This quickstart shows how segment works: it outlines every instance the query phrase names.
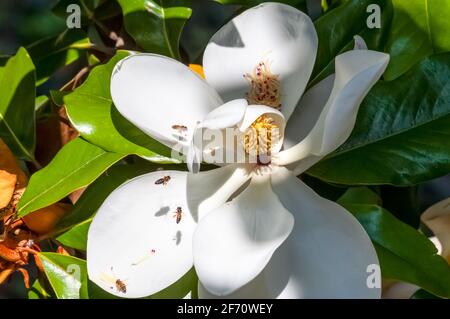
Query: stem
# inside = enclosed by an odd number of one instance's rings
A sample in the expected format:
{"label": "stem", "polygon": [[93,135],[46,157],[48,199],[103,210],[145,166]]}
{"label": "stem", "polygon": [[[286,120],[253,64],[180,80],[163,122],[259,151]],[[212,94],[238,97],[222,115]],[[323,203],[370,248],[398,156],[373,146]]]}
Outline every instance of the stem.
{"label": "stem", "polygon": [[30,162],[32,163],[34,167],[38,170],[42,169],[42,164],[40,163],[33,157]]}

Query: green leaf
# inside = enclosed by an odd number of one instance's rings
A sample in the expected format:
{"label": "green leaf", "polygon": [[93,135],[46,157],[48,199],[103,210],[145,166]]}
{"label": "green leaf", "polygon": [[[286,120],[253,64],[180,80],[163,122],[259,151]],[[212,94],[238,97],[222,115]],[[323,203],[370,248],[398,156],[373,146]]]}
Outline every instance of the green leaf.
{"label": "green leaf", "polygon": [[47,104],[49,100],[49,98],[45,95],[41,95],[35,98],[35,110],[37,114],[39,114],[43,112],[45,107]]}
{"label": "green leaf", "polygon": [[71,93],[67,91],[51,90],[50,91],[50,96],[54,104],[61,107],[62,106],[64,105],[64,100],[63,100],[66,95],[70,94]]}
{"label": "green leaf", "polygon": [[37,75],[37,86],[45,83],[52,74],[59,69],[72,63],[83,57],[82,51],[90,47],[91,45],[84,31],[80,29],[67,29],[59,35],[40,40],[30,45],[28,48],[29,53],[36,65]]}
{"label": "green leaf", "polygon": [[394,7],[394,14],[391,31],[386,46],[386,50],[391,56],[391,61],[384,75],[387,80],[395,79],[404,73],[424,58],[430,55],[442,52],[450,51],[450,39],[447,32],[450,28],[450,1],[421,0],[412,0],[408,1],[400,0],[392,0]]}
{"label": "green leaf", "polygon": [[87,247],[87,236],[90,224],[93,219],[87,219],[87,220],[78,224],[66,232],[56,238],[60,243],[66,246],[80,250],[86,251]]}
{"label": "green leaf", "polygon": [[[318,50],[314,69],[310,81],[309,86],[313,85],[330,74],[334,72],[334,60],[337,55],[346,51],[353,49],[354,43],[353,39],[355,35],[360,35],[366,41],[368,48],[373,50],[382,51],[387,37],[392,17],[392,8],[388,0],[360,0],[356,1],[350,0],[345,0],[343,4],[334,9],[317,19],[314,23],[318,35],[319,43]],[[378,4],[382,10],[381,23],[381,28],[368,29],[367,25],[367,19],[369,15],[366,10],[369,4]],[[343,21],[349,21],[344,24]]]}
{"label": "green leaf", "polygon": [[420,289],[409,298],[412,299],[442,299],[430,293],[423,289]]}
{"label": "green leaf", "polygon": [[96,145],[108,151],[123,154],[135,154],[155,162],[177,162],[174,160],[170,159],[170,150],[138,129],[123,117],[122,117],[113,104],[110,92],[110,79],[113,68],[117,62],[128,55],[128,52],[120,51],[106,64],[95,67],[85,82],[72,93],[64,97],[67,112],[70,120],[74,126],[80,133],[83,138]]}
{"label": "green leaf", "polygon": [[86,261],[70,256],[53,253],[41,253],[38,255],[47,277],[58,299],[87,299],[88,295],[87,276]]}
{"label": "green leaf", "polygon": [[146,51],[164,55],[177,59],[180,57],[179,50],[179,40],[186,20],[190,18],[192,11],[189,7],[191,1],[181,0],[118,0],[123,12],[125,27],[128,33],[133,37],[137,44]]}
{"label": "green leaf", "polygon": [[415,284],[439,296],[450,298],[450,267],[442,257],[437,254],[437,250],[430,240],[413,228],[403,223],[379,206],[367,204],[344,204],[344,207],[354,214],[354,215],[366,230],[373,242],[379,258],[382,273],[383,277],[407,282]]}
{"label": "green leaf", "polygon": [[352,187],[347,190],[337,202],[342,205],[351,204],[365,204],[380,205],[381,201],[380,197],[374,192],[370,189],[366,187]]}
{"label": "green leaf", "polygon": [[42,285],[40,280],[38,279],[37,278],[31,287],[28,292],[28,299],[46,299],[51,298],[51,296]]}
{"label": "green leaf", "polygon": [[64,146],[51,162],[44,168],[35,173],[31,178],[29,184],[18,205],[18,215],[22,217],[41,208],[46,207],[58,201],[78,189],[88,185],[105,171],[110,166],[121,159],[125,155],[108,152],[79,138],[77,138]]}
{"label": "green leaf", "polygon": [[24,48],[20,48],[15,56],[10,58],[4,67],[0,69],[0,136],[10,148],[15,155],[30,161],[34,161],[35,135],[35,69],[30,57]]}
{"label": "green leaf", "polygon": [[[58,224],[56,228],[58,232],[63,232],[71,229],[72,227],[83,224],[91,220],[94,215],[111,192],[127,181],[137,176],[157,170],[160,167],[155,164],[142,160],[137,163],[132,164],[120,162],[107,169],[103,175],[102,175],[87,188],[74,206],[70,213],[64,216]],[[165,165],[164,170],[184,170],[184,165]]]}
{"label": "green leaf", "polygon": [[361,105],[354,130],[348,140],[336,151],[310,169],[308,173],[325,181],[341,184],[388,184],[404,186],[420,183],[447,174],[450,170],[450,147],[444,147],[450,143],[450,52],[427,58],[400,78],[388,82],[380,81],[375,85]]}

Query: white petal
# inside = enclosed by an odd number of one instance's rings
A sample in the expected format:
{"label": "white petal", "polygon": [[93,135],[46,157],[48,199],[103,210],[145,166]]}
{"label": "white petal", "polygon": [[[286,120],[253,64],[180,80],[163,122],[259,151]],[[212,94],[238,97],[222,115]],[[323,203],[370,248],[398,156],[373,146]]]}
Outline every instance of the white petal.
{"label": "white petal", "polygon": [[223,204],[243,185],[249,180],[251,176],[250,172],[251,166],[235,164],[237,165],[229,165],[208,171],[201,172],[197,174],[189,174],[187,178],[188,205],[191,212],[196,220],[200,220],[208,213],[218,208]]}
{"label": "white petal", "polygon": [[353,50],[344,53],[336,57],[336,74],[333,89],[329,98],[319,118],[311,132],[299,143],[289,149],[279,153],[278,158],[273,160],[279,165],[286,165],[306,158],[311,155],[318,156],[324,156],[335,150],[338,147],[349,137],[353,129],[360,104],[370,89],[382,75],[389,61],[389,55],[375,51],[363,50]]}
{"label": "white petal", "polygon": [[421,219],[423,223],[433,231],[438,240],[434,240],[436,247],[440,248],[436,243],[436,242],[440,244],[441,248],[441,254],[450,264],[450,197],[444,200],[437,203],[429,208],[421,215]]}
{"label": "white petal", "polygon": [[[137,54],[125,58],[117,63],[111,78],[111,95],[114,103],[120,113],[131,122],[143,131],[171,148],[180,141],[188,143],[198,122],[202,121],[207,114],[217,107],[223,104],[222,100],[212,87],[186,66],[175,60],[162,56],[151,54]],[[186,127],[187,131],[179,132],[172,127],[175,125],[181,125]]]}
{"label": "white petal", "polygon": [[[229,102],[215,109],[207,115],[203,121],[196,126],[194,137],[188,152],[187,161],[188,170],[197,174],[200,169],[200,163],[205,159],[201,156],[203,151],[210,152],[211,147],[216,151],[221,150],[224,152],[226,148],[226,143],[221,139],[212,144],[209,139],[204,139],[205,134],[216,134],[214,136],[225,136],[223,131],[228,128],[232,128],[242,121],[248,105],[247,101],[243,99],[237,99]],[[222,159],[219,164],[226,163]],[[209,157],[205,157],[206,160]],[[209,131],[206,133],[205,130]]]}
{"label": "white petal", "polygon": [[[171,285],[189,271],[193,264],[191,239],[196,223],[188,208],[186,193],[186,172],[170,171],[159,171],[140,176],[124,184],[115,190],[105,201],[94,218],[89,230],[88,237],[87,257],[89,278],[102,288],[111,293],[123,297],[142,297],[151,295]],[[108,277],[118,278],[127,283],[127,290],[125,294],[118,291]],[[177,224],[174,217],[177,207],[181,207],[183,212],[181,221]],[[155,185],[156,181],[165,176],[170,176],[170,181],[165,185]]]}
{"label": "white petal", "polygon": [[[231,166],[192,176],[186,172],[176,171],[159,171],[140,176],[124,184],[115,190],[105,201],[94,218],[89,230],[88,239],[87,257],[89,278],[106,291],[122,297],[142,297],[151,295],[169,286],[186,274],[193,265],[192,248],[192,237],[199,213],[206,214],[207,210],[221,206],[247,179],[244,172],[245,168]],[[128,286],[126,294],[116,291],[113,278],[124,280]],[[179,224],[176,223],[175,213],[179,206],[183,212]],[[171,176],[166,185],[154,183],[165,176]]]}
{"label": "white petal", "polygon": [[[277,250],[264,270],[251,282],[226,298],[380,298],[381,288],[368,288],[366,282],[370,273],[366,272],[368,265],[379,264],[376,253],[369,238],[357,220],[347,211],[335,203],[321,197],[284,168],[280,169],[272,175],[272,188],[286,208],[294,214],[295,222],[294,229],[288,238]],[[199,298],[213,298],[214,296],[199,287]]]}
{"label": "white petal", "polygon": [[302,97],[294,112],[287,123],[284,142],[284,149],[288,149],[294,146],[303,140],[311,131],[317,122],[324,107],[329,98],[333,87],[335,76],[332,74],[309,89]]}
{"label": "white petal", "polygon": [[204,53],[203,63],[206,79],[220,94],[224,100],[230,100],[238,98],[244,98],[250,87],[248,81],[242,76],[251,72],[261,62],[269,63],[272,74],[278,75],[281,82],[281,101],[283,115],[288,119],[304,90],[314,65],[318,42],[317,35],[312,22],[309,17],[300,11],[290,6],[277,3],[265,3],[247,10],[234,18],[219,30],[211,39]]}
{"label": "white petal", "polygon": [[232,201],[225,204],[209,214],[200,221],[193,238],[194,252],[194,263],[199,279],[209,292],[219,295],[227,295],[238,289],[256,277],[266,265],[277,247],[282,244],[291,231],[294,223],[292,215],[282,206],[277,197],[270,188],[270,180],[267,176],[252,177],[251,185]]}
{"label": "white petal", "polygon": [[245,99],[236,99],[238,100],[233,100],[215,109],[207,115],[203,121],[199,124],[198,128],[216,129],[220,129],[229,128],[234,126],[238,124],[243,118],[247,108],[248,104]]}
{"label": "white petal", "polygon": [[366,43],[362,37],[358,35],[355,35],[354,38],[354,50],[368,50],[367,44]]}
{"label": "white petal", "polygon": [[[353,215],[337,204],[321,197],[283,167],[278,172],[272,175],[272,187],[285,207],[294,214],[296,221],[295,227],[289,239],[279,250],[287,249],[285,262],[291,268],[289,280],[280,297],[287,298],[378,298],[380,294],[380,288],[368,288],[366,283],[369,275],[366,268],[370,265],[379,264],[375,250],[366,232]],[[279,251],[282,257],[283,252]]]}

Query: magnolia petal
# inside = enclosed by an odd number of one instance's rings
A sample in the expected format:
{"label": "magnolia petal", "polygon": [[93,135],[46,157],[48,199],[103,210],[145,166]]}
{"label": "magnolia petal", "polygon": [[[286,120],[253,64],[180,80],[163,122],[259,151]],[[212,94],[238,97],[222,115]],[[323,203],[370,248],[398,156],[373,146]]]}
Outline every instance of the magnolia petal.
{"label": "magnolia petal", "polygon": [[199,279],[207,290],[214,294],[222,296],[232,293],[255,278],[264,268],[274,252],[283,242],[291,232],[294,222],[292,215],[282,206],[277,197],[271,190],[269,176],[254,176],[251,183],[239,196],[210,213],[200,221],[193,238],[194,254],[194,263]]}
{"label": "magnolia petal", "polygon": [[[223,104],[222,100],[212,87],[193,71],[181,63],[170,58],[153,54],[136,54],[125,58],[117,63],[111,78],[111,95],[114,103],[120,113],[131,122],[143,131],[167,146],[172,147],[180,143],[188,145],[197,123],[203,120],[207,114],[217,107]],[[183,126],[187,129],[180,130],[174,129],[174,125]]]}
{"label": "magnolia petal", "polygon": [[367,284],[368,277],[371,272],[367,272],[368,266],[379,264],[376,252],[367,234],[354,216],[342,207],[333,202],[321,197],[283,167],[276,172],[272,176],[272,187],[285,207],[294,214],[296,220],[295,227],[290,237],[280,249],[279,256],[283,257],[283,250],[287,250],[284,254],[284,266],[290,267],[288,283],[279,297],[284,298],[380,298],[381,288],[369,288]]}
{"label": "magnolia petal", "polygon": [[[289,149],[304,139],[313,128],[325,106],[329,98],[332,91],[335,79],[335,74],[333,73],[313,86],[303,95],[295,109],[287,124],[286,133],[286,137],[284,143],[284,148]],[[354,39],[354,50],[367,50],[367,46],[363,38],[355,34]]]}
{"label": "magnolia petal", "polygon": [[245,99],[237,99],[224,104],[210,112],[202,122],[198,126],[198,128],[217,129],[231,128],[239,123],[243,118],[247,108],[248,104]]}
{"label": "magnolia petal", "polygon": [[[205,161],[211,163],[217,162],[215,161],[208,160],[209,153],[213,148],[215,152],[225,152],[227,144],[223,138],[226,137],[225,130],[229,128],[233,128],[242,121],[248,105],[247,101],[244,99],[238,99],[229,102],[215,109],[207,115],[203,121],[196,126],[194,136],[187,157],[187,165],[190,172],[197,173],[200,169],[200,162]],[[221,164],[226,163],[222,158],[218,161]],[[214,136],[213,142],[207,137]]]}
{"label": "magnolia petal", "polygon": [[[438,240],[433,240],[438,249],[441,248],[440,254],[450,263],[450,197],[444,200],[437,203],[429,208],[421,215],[421,219],[424,224],[433,231]],[[441,247],[436,244],[439,243]]]}
{"label": "magnolia petal", "polygon": [[195,220],[201,220],[208,213],[218,208],[222,205],[243,185],[251,178],[251,165],[244,165],[234,164],[196,174],[188,174],[187,181],[188,206]]}
{"label": "magnolia petal", "polygon": [[[368,265],[379,265],[375,250],[369,238],[357,220],[347,211],[335,203],[321,197],[288,171],[284,168],[280,168],[271,175],[273,190],[286,208],[294,214],[295,222],[294,229],[286,241],[278,248],[265,268],[253,281],[231,294],[226,298],[380,298],[381,288],[368,288],[366,282],[370,273],[366,272]],[[200,286],[199,297],[204,298],[213,298],[212,293],[206,293]]]}
{"label": "magnolia petal", "polygon": [[314,26],[310,18],[300,11],[288,5],[277,3],[265,3],[245,11],[234,18],[219,30],[211,39],[204,52],[203,63],[206,79],[220,94],[224,100],[230,100],[238,98],[244,98],[250,89],[250,82],[242,75],[251,74],[261,61],[265,63],[270,67],[270,74],[279,75],[282,110],[285,117],[289,118],[305,88],[314,65],[317,50],[318,40]]}
{"label": "magnolia petal", "polygon": [[355,35],[354,38],[354,50],[368,50],[367,44],[366,43],[362,37],[358,35]]}
{"label": "magnolia petal", "polygon": [[[221,206],[247,179],[244,167],[230,166],[193,176],[187,172],[175,171],[159,171],[140,176],[120,186],[107,198],[93,220],[89,230],[87,251],[88,273],[91,280],[110,293],[123,297],[142,297],[151,295],[169,286],[186,274],[193,265],[192,248],[192,236],[200,212],[204,215],[211,209]],[[127,293],[118,292],[110,278],[122,279],[127,285]],[[167,185],[155,183],[165,176],[170,176]],[[177,223],[176,215],[177,207],[182,207],[181,220]]]}
{"label": "magnolia petal", "polygon": [[284,142],[284,149],[288,149],[294,146],[306,138],[309,133],[311,132],[318,120],[322,111],[328,100],[332,90],[335,78],[334,73],[312,87],[303,95],[294,112],[287,123]]}
{"label": "magnolia petal", "polygon": [[306,158],[311,155],[318,156],[324,156],[335,150],[338,147],[349,137],[356,121],[358,109],[363,99],[372,87],[381,76],[387,66],[389,59],[389,55],[375,51],[363,50],[353,50],[344,53],[336,57],[336,74],[333,88],[329,98],[311,132],[299,143],[289,149],[279,153],[274,161],[279,165],[287,165]]}
{"label": "magnolia petal", "polygon": [[[105,201],[94,218],[90,227],[88,235],[87,260],[89,278],[106,291],[121,297],[143,297],[151,295],[169,286],[174,283],[190,270],[193,264],[191,239],[196,223],[188,208],[186,192],[186,172],[170,171],[159,171],[140,176],[124,184],[115,190]],[[121,279],[127,286],[127,292],[123,293],[117,290],[113,282],[107,278]],[[181,221],[177,224],[174,217],[177,207],[181,207],[183,212]],[[154,183],[165,176],[170,176],[170,180],[166,185]]]}

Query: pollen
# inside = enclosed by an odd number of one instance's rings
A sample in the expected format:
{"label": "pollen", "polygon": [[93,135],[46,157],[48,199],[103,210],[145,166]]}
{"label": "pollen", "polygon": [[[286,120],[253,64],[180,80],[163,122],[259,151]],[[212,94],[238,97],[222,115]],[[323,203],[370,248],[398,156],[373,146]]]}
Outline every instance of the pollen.
{"label": "pollen", "polygon": [[270,66],[268,62],[261,62],[253,69],[252,73],[244,74],[244,78],[248,80],[250,87],[249,91],[246,96],[249,104],[262,105],[270,106],[278,110],[282,109],[281,108],[281,99],[280,84],[279,75],[271,74]]}
{"label": "pollen", "polygon": [[264,164],[266,164],[272,153],[272,148],[277,140],[279,139],[279,129],[272,118],[266,115],[262,115],[253,122],[252,124],[245,132],[242,140],[244,149],[247,154],[256,155],[259,163],[264,157]]}

